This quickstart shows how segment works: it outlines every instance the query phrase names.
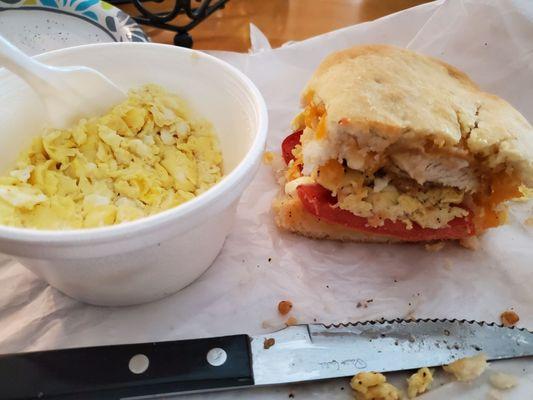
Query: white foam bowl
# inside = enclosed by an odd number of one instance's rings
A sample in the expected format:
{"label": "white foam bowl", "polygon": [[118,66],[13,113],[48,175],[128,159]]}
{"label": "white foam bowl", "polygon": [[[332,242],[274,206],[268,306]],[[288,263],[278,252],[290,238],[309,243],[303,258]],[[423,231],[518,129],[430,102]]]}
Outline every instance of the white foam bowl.
{"label": "white foam bowl", "polygon": [[[224,178],[200,196],[175,208],[135,221],[103,228],[62,231],[38,230],[0,226],[0,252],[10,255],[51,285],[74,298],[97,305],[130,305],[152,301],[174,293],[194,281],[210,266],[219,252],[231,228],[237,202],[258,168],[266,140],[267,124],[266,106],[260,93],[247,77],[227,63],[201,52],[165,45],[130,43],[111,43],[76,47],[43,54],[37,58],[53,65],[86,65],[102,72],[125,90],[149,83],[156,83],[183,97],[198,114],[212,122],[219,139],[224,161]],[[41,104],[26,84],[4,70],[0,70],[0,173],[12,166],[18,154],[30,144],[32,137],[40,133],[44,123]]]}

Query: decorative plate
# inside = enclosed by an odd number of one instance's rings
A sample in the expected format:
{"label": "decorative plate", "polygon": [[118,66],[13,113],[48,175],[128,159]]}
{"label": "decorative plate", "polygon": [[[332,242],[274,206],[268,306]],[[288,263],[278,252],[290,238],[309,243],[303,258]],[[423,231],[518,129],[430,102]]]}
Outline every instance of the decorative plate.
{"label": "decorative plate", "polygon": [[150,40],[142,29],[128,14],[106,2],[98,0],[0,0],[0,33],[27,53],[32,55],[55,49],[91,43],[108,42],[146,42]]}

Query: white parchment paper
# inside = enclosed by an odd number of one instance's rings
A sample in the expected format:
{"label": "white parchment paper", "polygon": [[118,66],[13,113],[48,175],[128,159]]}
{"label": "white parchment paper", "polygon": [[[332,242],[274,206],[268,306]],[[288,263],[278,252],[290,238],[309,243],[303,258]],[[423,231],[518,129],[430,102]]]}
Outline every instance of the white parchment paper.
{"label": "white parchment paper", "polygon": [[[79,346],[166,340],[240,333],[255,333],[275,330],[285,323],[276,310],[279,300],[290,299],[294,305],[292,315],[300,322],[333,322],[402,317],[460,318],[497,321],[501,312],[512,307],[520,316],[519,325],[533,330],[533,228],[524,226],[523,221],[533,214],[533,203],[520,203],[513,207],[508,225],[487,233],[481,240],[481,249],[473,252],[449,244],[442,252],[430,253],[417,245],[364,245],[311,240],[278,231],[273,222],[269,204],[279,190],[268,166],[263,166],[239,204],[235,227],[216,262],[199,280],[180,292],[161,301],[141,306],[122,308],[102,308],[85,305],[69,298],[42,282],[17,263],[8,259],[0,260],[0,353]],[[289,123],[298,110],[300,91],[321,59],[332,51],[363,43],[387,43],[406,47],[439,57],[467,72],[484,88],[505,98],[533,122],[533,1],[450,0],[431,3],[371,22],[350,27],[272,50],[261,36],[254,36],[254,52],[250,54],[219,52],[214,54],[243,70],[256,84],[266,99],[270,116],[269,150],[277,150],[282,139],[290,132]],[[193,396],[189,398],[230,399],[286,399],[291,392],[297,398],[349,399],[351,395],[346,379],[325,383],[297,385],[255,390]],[[533,392],[533,361],[524,360],[493,363],[492,368],[520,375],[520,386],[504,394],[506,399],[530,399]],[[448,383],[430,392],[424,399],[486,399],[490,389],[485,380],[490,373],[472,385]],[[373,299],[366,307],[357,307],[357,302]],[[392,379],[398,381],[404,378],[401,374]]]}

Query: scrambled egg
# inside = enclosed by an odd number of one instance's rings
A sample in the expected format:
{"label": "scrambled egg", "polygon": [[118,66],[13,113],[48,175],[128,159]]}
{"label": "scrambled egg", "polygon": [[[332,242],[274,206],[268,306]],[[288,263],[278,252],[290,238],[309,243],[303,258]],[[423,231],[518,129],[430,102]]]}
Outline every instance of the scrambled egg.
{"label": "scrambled egg", "polygon": [[301,176],[301,167],[302,163],[301,146],[296,146],[293,152],[295,159],[289,163],[285,176],[287,182],[285,190],[286,194],[294,195],[294,188],[299,185],[317,182],[337,196],[339,208],[349,211],[358,216],[366,218],[371,226],[381,226],[386,219],[404,222],[409,229],[414,221],[422,227],[436,229],[444,227],[455,218],[465,217],[469,212],[457,205],[463,202],[464,192],[456,188],[446,187],[427,187],[416,186],[405,192],[400,191],[394,184],[389,176],[379,177],[369,177],[358,171],[343,166],[336,160],[332,159],[313,171],[310,176]]}
{"label": "scrambled egg", "polygon": [[396,387],[386,382],[386,378],[382,373],[368,372],[360,372],[352,378],[350,384],[355,393],[355,398],[358,400],[398,400],[401,398],[401,394]]}
{"label": "scrambled egg", "polygon": [[339,207],[349,211],[359,216],[369,218],[369,224],[376,226],[381,226],[385,219],[404,222],[410,228],[414,221],[422,227],[436,229],[444,227],[455,218],[467,216],[469,211],[453,205],[463,202],[463,193],[457,189],[448,187],[438,187],[420,190],[408,194],[402,193],[392,184],[386,184],[386,186],[378,191],[374,188],[365,187],[358,192],[339,197]]}
{"label": "scrambled egg", "polygon": [[505,390],[510,389],[514,387],[518,384],[518,378],[515,376],[500,372],[496,372],[490,376],[489,381],[491,385],[497,389],[501,390]]}
{"label": "scrambled egg", "polygon": [[407,392],[409,400],[410,399],[414,398],[418,395],[423,393],[427,391],[431,384],[433,380],[433,376],[430,370],[426,367],[420,369],[412,375],[407,379],[408,387]]}
{"label": "scrambled egg", "polygon": [[471,357],[467,357],[457,360],[449,365],[443,366],[444,371],[453,374],[457,380],[462,381],[471,381],[477,378],[484,372],[488,365],[484,354],[480,354]]}
{"label": "scrambled egg", "polygon": [[98,227],[130,221],[174,207],[195,197],[220,180],[222,172],[222,157],[211,125],[203,120],[192,119],[183,101],[156,85],[147,85],[137,90],[131,91],[126,101],[116,106],[106,115],[81,121],[69,130],[49,130],[34,140],[29,150],[21,155],[15,168],[0,178],[0,224],[41,229],[68,229]]}
{"label": "scrambled egg", "polygon": [[409,227],[415,222],[424,228],[431,228],[436,229],[444,227],[455,218],[467,216],[468,212],[464,208],[452,206],[462,201],[463,195],[459,190],[447,187],[438,187],[429,189],[425,191],[420,190],[413,194],[402,193],[393,185],[389,184],[378,192],[372,189],[365,188],[358,193],[348,195],[343,198],[339,197],[339,207],[362,217],[370,218],[369,223],[375,226],[381,226],[385,219],[404,222]]}

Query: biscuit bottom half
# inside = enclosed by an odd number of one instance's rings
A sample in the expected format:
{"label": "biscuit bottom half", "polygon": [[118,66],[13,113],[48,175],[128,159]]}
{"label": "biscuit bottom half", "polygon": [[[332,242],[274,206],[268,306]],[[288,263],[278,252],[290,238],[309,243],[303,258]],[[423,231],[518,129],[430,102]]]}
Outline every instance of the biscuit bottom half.
{"label": "biscuit bottom half", "polygon": [[362,232],[344,226],[339,224],[329,222],[319,218],[306,211],[302,203],[299,198],[281,194],[273,201],[273,208],[276,223],[280,228],[312,238],[319,239],[328,239],[344,241],[384,243],[397,243],[403,241],[398,238],[386,235]]}

